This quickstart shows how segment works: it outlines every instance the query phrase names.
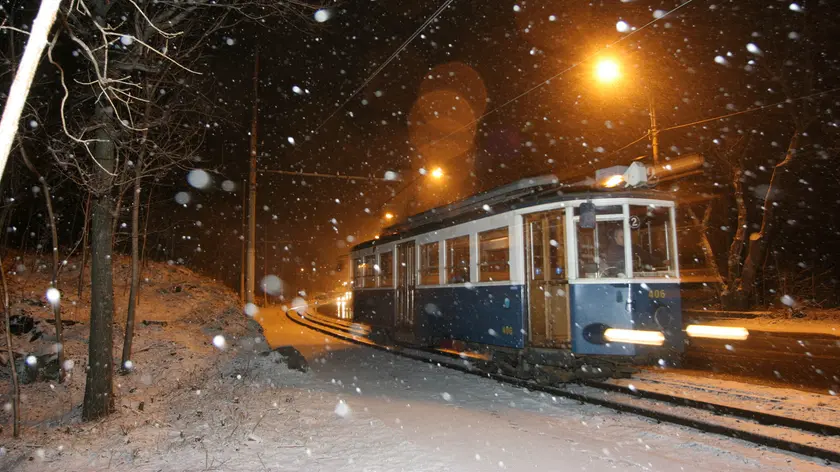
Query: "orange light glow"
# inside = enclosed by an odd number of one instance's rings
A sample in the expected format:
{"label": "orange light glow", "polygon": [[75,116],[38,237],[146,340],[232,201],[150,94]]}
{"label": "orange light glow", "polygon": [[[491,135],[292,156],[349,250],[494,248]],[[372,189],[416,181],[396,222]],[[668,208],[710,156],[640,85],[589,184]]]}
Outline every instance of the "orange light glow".
{"label": "orange light glow", "polygon": [[728,327],[704,325],[689,325],[686,329],[686,334],[691,337],[736,340],[746,340],[749,336],[749,332],[746,328],[740,327]]}
{"label": "orange light glow", "polygon": [[597,80],[602,83],[612,83],[619,79],[621,75],[619,63],[613,59],[606,58],[600,60],[595,64],[594,75]]}
{"label": "orange light glow", "polygon": [[444,175],[443,171],[440,167],[436,167],[436,168],[432,170],[431,175],[433,178],[437,179],[441,179]]}
{"label": "orange light glow", "polygon": [[391,220],[393,219],[395,215],[394,214],[390,212],[386,212],[384,216],[385,219],[387,220]]}
{"label": "orange light glow", "polygon": [[609,342],[616,342],[646,345],[661,346],[665,340],[663,333],[656,331],[649,331],[626,329],[619,329],[609,328],[604,331],[604,338]]}
{"label": "orange light glow", "polygon": [[622,175],[614,175],[610,177],[605,181],[604,180],[603,186],[607,188],[613,188],[617,186],[622,183],[624,179]]}

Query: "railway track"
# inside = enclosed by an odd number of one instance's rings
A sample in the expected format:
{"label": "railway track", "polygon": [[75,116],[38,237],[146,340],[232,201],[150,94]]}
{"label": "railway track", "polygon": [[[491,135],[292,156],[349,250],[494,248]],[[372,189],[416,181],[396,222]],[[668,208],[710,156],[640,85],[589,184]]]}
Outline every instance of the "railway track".
{"label": "railway track", "polygon": [[649,418],[657,421],[685,426],[702,431],[739,439],[763,446],[792,452],[830,463],[840,463],[840,426],[820,423],[728,405],[677,396],[648,390],[638,386],[631,387],[604,382],[587,382],[580,384],[568,384],[561,387],[541,385],[535,382],[495,373],[490,362],[482,356],[434,350],[425,350],[400,346],[383,346],[368,339],[369,330],[366,326],[342,320],[327,318],[309,313],[303,314],[288,310],[287,317],[300,325],[340,339],[409,358],[504,382],[512,385],[571,399]]}

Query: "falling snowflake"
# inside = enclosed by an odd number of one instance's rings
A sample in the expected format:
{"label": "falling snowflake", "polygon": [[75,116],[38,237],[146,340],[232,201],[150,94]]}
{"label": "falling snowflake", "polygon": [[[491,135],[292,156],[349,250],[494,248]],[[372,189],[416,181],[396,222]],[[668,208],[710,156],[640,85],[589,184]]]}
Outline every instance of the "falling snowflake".
{"label": "falling snowflake", "polygon": [[316,22],[322,23],[328,21],[331,16],[331,14],[329,10],[323,9],[318,9],[314,14],[314,18]]}
{"label": "falling snowflake", "polygon": [[183,191],[181,192],[176,193],[175,198],[176,203],[180,204],[181,205],[185,205],[189,203],[190,199],[190,197],[189,193]]}
{"label": "falling snowflake", "polygon": [[61,295],[59,290],[51,286],[46,292],[46,297],[47,301],[53,305],[57,305],[60,301]]}
{"label": "falling snowflake", "polygon": [[189,172],[187,176],[187,180],[190,185],[195,188],[201,189],[205,188],[210,184],[211,178],[209,173],[203,170],[199,169],[194,169]]}
{"label": "falling snowflake", "polygon": [[[255,316],[258,312],[259,310],[257,306],[255,304],[251,303],[247,303],[244,307],[244,312],[247,316],[251,317]],[[214,340],[214,345],[215,343],[215,338]]]}
{"label": "falling snowflake", "polygon": [[343,418],[347,417],[351,411],[349,407],[344,400],[340,400],[334,409],[334,413],[339,416]]}

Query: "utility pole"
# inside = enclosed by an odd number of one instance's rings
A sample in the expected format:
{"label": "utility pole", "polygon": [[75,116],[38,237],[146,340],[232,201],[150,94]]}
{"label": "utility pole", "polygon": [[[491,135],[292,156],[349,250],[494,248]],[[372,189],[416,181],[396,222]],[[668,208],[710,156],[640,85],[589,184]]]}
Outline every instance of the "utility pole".
{"label": "utility pole", "polygon": [[240,291],[239,293],[241,302],[244,304],[246,299],[245,288],[246,259],[247,259],[246,249],[247,217],[247,192],[244,191],[247,187],[247,180],[243,179],[241,188],[242,194],[242,210],[241,233],[241,249],[240,272]]}
{"label": "utility pole", "polygon": [[245,303],[254,303],[255,253],[256,211],[256,192],[257,160],[257,129],[258,107],[259,100],[258,95],[259,57],[259,43],[257,43],[257,48],[255,54],[255,62],[253,79],[254,97],[250,152],[249,194],[248,205],[248,220],[247,253],[245,280]]}
{"label": "utility pole", "polygon": [[651,123],[650,136],[652,147],[652,153],[654,166],[658,165],[659,161],[659,143],[658,138],[659,130],[657,126],[655,105],[655,101],[653,91],[650,92],[649,111]]}

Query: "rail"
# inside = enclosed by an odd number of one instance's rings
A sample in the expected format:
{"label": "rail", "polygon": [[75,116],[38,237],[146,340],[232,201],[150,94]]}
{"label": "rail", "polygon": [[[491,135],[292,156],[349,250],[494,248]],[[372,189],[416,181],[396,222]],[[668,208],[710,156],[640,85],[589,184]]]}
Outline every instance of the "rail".
{"label": "rail", "polygon": [[[649,418],[660,421],[734,438],[840,464],[840,428],[834,426],[746,409],[637,389],[633,391],[625,387],[599,382],[589,382],[574,386],[559,387],[547,386],[531,381],[487,371],[483,362],[465,362],[458,354],[435,350],[431,351],[399,346],[384,346],[367,339],[363,332],[370,329],[363,325],[334,320],[328,320],[310,313],[301,313],[289,311],[287,317],[298,324],[334,337],[415,360],[437,364],[444,367],[526,388]],[[795,436],[801,441],[795,441],[785,436]],[[669,405],[668,411],[663,411],[665,405]]]}

